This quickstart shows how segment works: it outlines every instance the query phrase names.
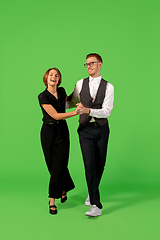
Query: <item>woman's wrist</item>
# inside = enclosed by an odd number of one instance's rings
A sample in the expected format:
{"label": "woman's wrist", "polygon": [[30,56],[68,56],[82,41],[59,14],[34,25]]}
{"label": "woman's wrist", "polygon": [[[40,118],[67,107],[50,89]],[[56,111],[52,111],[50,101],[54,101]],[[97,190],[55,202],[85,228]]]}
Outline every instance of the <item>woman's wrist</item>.
{"label": "woman's wrist", "polygon": [[77,112],[75,109],[74,114],[74,116],[79,114]]}

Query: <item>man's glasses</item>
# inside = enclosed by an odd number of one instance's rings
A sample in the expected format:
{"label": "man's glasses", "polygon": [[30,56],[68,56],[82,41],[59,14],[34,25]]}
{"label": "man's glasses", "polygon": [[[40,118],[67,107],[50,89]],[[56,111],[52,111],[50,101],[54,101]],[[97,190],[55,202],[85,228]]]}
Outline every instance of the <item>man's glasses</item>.
{"label": "man's glasses", "polygon": [[94,62],[90,62],[83,65],[87,68],[89,66],[91,67],[95,64],[93,63],[97,63],[101,61],[98,61]]}

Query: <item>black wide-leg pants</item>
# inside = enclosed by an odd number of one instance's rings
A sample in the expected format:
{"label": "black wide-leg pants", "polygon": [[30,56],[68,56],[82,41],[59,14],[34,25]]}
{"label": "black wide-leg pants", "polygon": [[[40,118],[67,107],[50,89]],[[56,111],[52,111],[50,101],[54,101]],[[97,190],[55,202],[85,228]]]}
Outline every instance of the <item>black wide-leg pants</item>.
{"label": "black wide-leg pants", "polygon": [[92,123],[90,123],[86,126],[79,125],[78,131],[81,149],[83,157],[86,178],[91,205],[95,205],[101,209],[102,205],[100,201],[99,186],[100,182],[104,169],[104,168],[106,161],[107,149],[109,134],[109,128],[108,123],[102,126]]}
{"label": "black wide-leg pants", "polygon": [[62,191],[66,191],[67,192],[71,190],[75,187],[71,177],[69,173],[68,167],[69,151],[69,133],[66,121],[62,121],[58,123],[50,125],[48,124],[43,123],[41,131],[41,141],[42,147],[44,154],[46,163],[50,174],[49,191],[49,197],[52,198],[60,198],[62,195]]}

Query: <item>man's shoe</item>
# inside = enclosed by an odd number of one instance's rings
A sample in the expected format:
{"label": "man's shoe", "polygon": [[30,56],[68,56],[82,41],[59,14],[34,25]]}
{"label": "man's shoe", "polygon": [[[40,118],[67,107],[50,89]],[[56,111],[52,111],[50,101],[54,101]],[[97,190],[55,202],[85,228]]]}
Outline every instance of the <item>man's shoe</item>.
{"label": "man's shoe", "polygon": [[87,206],[91,206],[89,195],[88,195],[87,199],[85,201],[85,205]]}
{"label": "man's shoe", "polygon": [[86,215],[84,216],[89,216],[94,217],[102,215],[102,209],[98,208],[96,205],[92,205],[90,210],[84,214]]}

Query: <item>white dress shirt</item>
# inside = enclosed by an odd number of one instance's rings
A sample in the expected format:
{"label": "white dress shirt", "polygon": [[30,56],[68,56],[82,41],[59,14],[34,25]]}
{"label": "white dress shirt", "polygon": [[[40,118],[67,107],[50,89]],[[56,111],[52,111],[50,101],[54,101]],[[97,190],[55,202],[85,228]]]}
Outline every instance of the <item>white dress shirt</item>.
{"label": "white dress shirt", "polygon": [[[90,116],[98,118],[108,118],[110,115],[113,108],[114,96],[114,89],[113,85],[108,82],[107,84],[105,96],[101,109],[94,109],[90,108],[90,112],[89,116]],[[83,79],[82,79],[78,81],[75,87],[74,92],[72,98],[72,100],[68,101],[66,101],[66,108],[69,108],[76,107],[76,103],[79,103],[80,101],[80,97],[79,93],[81,92],[83,81]],[[96,78],[91,78],[93,77],[89,76],[89,86],[90,94],[94,101],[96,97],[97,91],[98,90],[101,79],[101,74],[100,76]],[[93,117],[90,121],[94,121]]]}

